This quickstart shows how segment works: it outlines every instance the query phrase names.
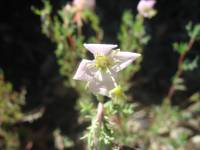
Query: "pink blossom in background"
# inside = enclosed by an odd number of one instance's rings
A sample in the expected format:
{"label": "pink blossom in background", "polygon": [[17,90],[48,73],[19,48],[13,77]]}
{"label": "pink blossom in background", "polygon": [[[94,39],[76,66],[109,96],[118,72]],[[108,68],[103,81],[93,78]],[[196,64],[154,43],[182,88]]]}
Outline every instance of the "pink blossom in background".
{"label": "pink blossom in background", "polygon": [[81,27],[82,23],[82,14],[83,10],[88,9],[94,9],[96,2],[95,4],[95,0],[73,0],[72,4],[75,9],[76,13],[73,19],[73,21],[77,22],[79,26],[80,25]]}
{"label": "pink blossom in background", "polygon": [[140,15],[142,15],[144,17],[149,18],[153,17],[156,13],[156,9],[155,11],[154,8],[153,8],[156,2],[155,0],[140,0],[140,2],[138,4],[137,9]]}
{"label": "pink blossom in background", "polygon": [[95,0],[73,0],[73,5],[79,9],[79,10],[88,9],[94,9],[96,3]]}

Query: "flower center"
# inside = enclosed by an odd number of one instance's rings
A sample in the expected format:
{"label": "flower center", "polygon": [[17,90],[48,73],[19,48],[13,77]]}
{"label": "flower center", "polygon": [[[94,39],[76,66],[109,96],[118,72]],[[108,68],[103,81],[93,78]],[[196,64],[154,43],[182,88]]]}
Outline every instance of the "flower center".
{"label": "flower center", "polygon": [[95,60],[95,66],[96,68],[101,70],[104,71],[110,67],[112,63],[111,61],[107,56],[103,55],[96,55]]}

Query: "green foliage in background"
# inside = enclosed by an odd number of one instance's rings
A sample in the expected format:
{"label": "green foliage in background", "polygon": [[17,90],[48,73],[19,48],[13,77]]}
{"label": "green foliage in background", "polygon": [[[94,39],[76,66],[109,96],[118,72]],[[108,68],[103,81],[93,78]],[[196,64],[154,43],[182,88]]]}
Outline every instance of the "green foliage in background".
{"label": "green foliage in background", "polygon": [[186,25],[187,34],[189,38],[189,41],[187,42],[178,42],[180,43],[175,42],[173,45],[174,50],[179,54],[177,70],[174,75],[172,79],[172,84],[169,89],[168,95],[167,96],[168,100],[171,100],[176,90],[179,91],[184,91],[186,90],[186,86],[184,84],[184,79],[182,78],[182,74],[187,71],[192,71],[198,67],[198,56],[197,56],[191,61],[186,58],[186,57],[189,52],[193,47],[194,43],[198,41],[200,37],[200,24],[192,25],[192,23],[191,22]]}
{"label": "green foliage in background", "polygon": [[14,91],[11,83],[6,81],[5,81],[3,73],[0,73],[0,149],[9,150],[15,150],[19,149],[20,145],[19,138],[18,136],[19,132],[17,129],[13,128],[17,122],[21,120],[23,116],[23,114],[21,110],[21,106],[24,105],[25,99],[25,91],[19,92]]}
{"label": "green foliage in background", "polygon": [[[81,24],[73,19],[76,17],[76,10],[73,5],[67,4],[60,10],[58,12],[56,15],[52,16],[52,6],[48,0],[44,2],[44,8],[40,10],[33,7],[34,12],[41,17],[42,25],[42,32],[56,44],[55,55],[57,59],[57,63],[59,64],[60,68],[59,67],[60,74],[64,77],[65,85],[68,86],[72,86],[76,83],[72,80],[72,76],[74,72],[74,68],[76,68],[78,64],[80,59],[86,56],[86,51],[83,47],[83,43],[87,41],[92,42],[100,43],[102,36],[102,31],[99,26],[99,20],[95,13],[88,9],[84,9],[81,13]],[[85,37],[83,33],[83,28],[87,25],[94,32],[89,37]]]}
{"label": "green foliage in background", "polygon": [[[143,51],[145,47],[148,43],[150,39],[150,35],[146,32],[144,23],[144,19],[142,16],[138,15],[134,16],[132,12],[129,10],[127,10],[123,12],[120,28],[120,30],[118,34],[118,38],[120,47],[122,50],[128,50],[137,53],[143,54]],[[143,59],[143,55],[142,55],[137,59],[135,60],[133,65],[128,66],[128,68],[123,71],[120,77],[121,81],[123,81],[125,82],[120,84],[122,84],[125,91],[129,89],[131,84],[130,83],[129,81],[131,77],[135,75],[141,68],[141,63]]]}

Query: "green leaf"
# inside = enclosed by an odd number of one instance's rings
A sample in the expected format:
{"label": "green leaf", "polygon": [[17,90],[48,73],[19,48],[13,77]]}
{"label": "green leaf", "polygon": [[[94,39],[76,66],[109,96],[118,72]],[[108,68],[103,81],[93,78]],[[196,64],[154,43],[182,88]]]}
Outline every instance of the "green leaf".
{"label": "green leaf", "polygon": [[190,22],[186,25],[186,29],[190,38],[199,40],[200,38],[200,24],[192,25],[192,23]]}
{"label": "green leaf", "polygon": [[188,51],[188,47],[187,43],[181,42],[179,43],[174,43],[173,46],[174,50],[180,54],[183,54],[187,52]]}
{"label": "green leaf", "polygon": [[186,89],[185,85],[184,84],[184,80],[181,78],[175,78],[173,82],[175,89],[181,91],[185,91]]}
{"label": "green leaf", "polygon": [[195,93],[191,96],[190,97],[189,99],[193,102],[200,102],[200,93]]}
{"label": "green leaf", "polygon": [[186,71],[191,71],[197,68],[198,67],[198,63],[199,57],[197,56],[194,60],[190,61],[191,60],[186,59],[183,64],[183,69]]}

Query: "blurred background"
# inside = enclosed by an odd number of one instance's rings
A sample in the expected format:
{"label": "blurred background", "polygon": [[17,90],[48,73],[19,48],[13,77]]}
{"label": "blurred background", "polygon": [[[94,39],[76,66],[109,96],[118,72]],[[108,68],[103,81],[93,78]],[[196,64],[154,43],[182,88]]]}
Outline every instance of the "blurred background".
{"label": "blurred background", "polygon": [[[0,101],[7,99],[12,101],[14,99],[20,99],[18,103],[7,107],[2,104],[2,107],[7,109],[0,114],[0,149],[12,150],[17,149],[33,150],[76,149],[85,149],[81,140],[79,140],[79,134],[87,127],[88,123],[79,123],[79,117],[80,113],[77,109],[76,104],[80,95],[73,86],[65,86],[64,83],[67,77],[63,77],[59,70],[60,66],[58,62],[55,53],[57,46],[56,42],[41,32],[42,30],[42,17],[35,14],[32,8],[41,9],[45,6],[42,1],[26,0],[14,1],[8,0],[0,2],[1,19],[0,20],[0,49],[1,91],[7,91],[8,95],[0,94]],[[186,0],[169,1],[167,0],[158,0],[155,6],[157,11],[157,15],[151,19],[144,20],[145,30],[151,37],[148,43],[143,50],[143,58],[140,70],[131,76],[130,80],[136,82],[130,86],[129,94],[134,97],[134,102],[139,103],[140,107],[147,109],[151,106],[161,106],[163,100],[167,94],[171,84],[171,80],[177,70],[177,65],[179,58],[179,54],[172,47],[173,42],[188,41],[187,33],[184,27],[190,22],[196,24],[200,22],[200,0],[194,0],[190,1]],[[92,11],[99,17],[99,25],[103,31],[103,37],[100,43],[120,43],[118,36],[121,26],[123,13],[128,10],[133,14],[137,14],[137,8],[138,0],[97,0],[95,6]],[[190,71],[183,73],[185,91],[179,91],[174,94],[172,104],[174,106],[178,106],[181,110],[189,107],[194,103],[187,99],[200,91],[200,74],[199,61],[197,61],[197,67]],[[72,1],[62,0],[51,1],[50,2],[52,7],[51,16],[56,15],[58,11]],[[200,56],[200,43],[196,41],[186,56],[190,61]],[[190,127],[193,133],[188,136],[186,142],[196,135],[200,136],[199,119],[192,118],[196,127]],[[92,32],[86,23],[82,34],[87,38]],[[56,146],[55,141],[59,138],[65,138],[65,146]],[[17,107],[12,112],[8,112],[8,116],[2,118],[10,107]],[[141,147],[145,144],[137,141],[132,145]],[[72,71],[74,73],[77,66],[77,62]],[[199,116],[200,109],[199,108],[196,115]],[[23,119],[19,119],[21,114]],[[185,147],[186,150],[192,148]],[[200,145],[200,139],[197,143]],[[195,148],[198,150],[200,146]],[[159,150],[165,150],[160,148]]]}

